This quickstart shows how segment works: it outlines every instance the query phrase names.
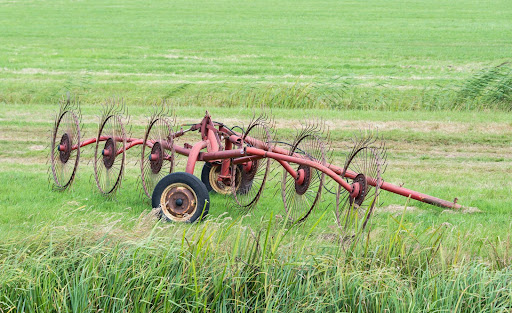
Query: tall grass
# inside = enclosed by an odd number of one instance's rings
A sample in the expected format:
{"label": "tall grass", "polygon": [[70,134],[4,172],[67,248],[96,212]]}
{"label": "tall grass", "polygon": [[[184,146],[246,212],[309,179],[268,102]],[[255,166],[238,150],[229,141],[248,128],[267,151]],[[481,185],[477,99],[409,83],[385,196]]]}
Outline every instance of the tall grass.
{"label": "tall grass", "polygon": [[483,69],[465,79],[461,84],[427,85],[401,89],[386,83],[370,86],[345,78],[337,78],[329,80],[297,80],[292,83],[263,83],[229,84],[219,87],[206,87],[189,83],[173,85],[145,85],[136,89],[128,85],[120,85],[112,89],[102,89],[92,83],[89,75],[77,78],[68,78],[62,85],[53,85],[40,90],[33,90],[28,94],[20,94],[21,86],[11,89],[7,88],[0,96],[0,103],[55,103],[68,91],[80,97],[83,103],[102,103],[107,98],[113,96],[124,97],[129,105],[151,104],[164,99],[176,106],[200,106],[257,108],[263,106],[269,108],[304,109],[361,110],[406,111],[473,110],[512,111],[512,68],[508,62],[501,65]]}
{"label": "tall grass", "polygon": [[[457,97],[457,89],[453,87],[431,89],[427,88],[402,91],[384,86],[378,86],[372,89],[347,80],[335,83],[313,82],[296,82],[292,84],[268,84],[250,85],[213,92],[192,95],[186,93],[176,97],[169,97],[169,101],[178,106],[198,106],[258,108],[311,109],[351,110],[411,111],[416,110],[437,111],[441,110],[466,109],[461,107],[453,107]],[[472,110],[480,108],[468,108]]]}
{"label": "tall grass", "polygon": [[0,312],[87,312],[91,311],[124,312],[308,312],[320,310],[330,312],[374,312],[378,311],[401,312],[436,311],[471,312],[506,312],[512,305],[512,272],[508,263],[500,264],[466,259],[460,249],[443,249],[443,226],[416,231],[409,228],[403,216],[389,217],[388,229],[364,235],[357,245],[344,244],[336,232],[326,241],[326,234],[313,231],[317,223],[292,227],[284,222],[278,222],[272,214],[257,225],[246,225],[242,219],[220,218],[193,225],[162,224],[146,218],[141,219],[132,229],[122,230],[110,226],[68,230],[45,228],[21,242],[4,242],[0,244]]}
{"label": "tall grass", "polygon": [[512,110],[512,66],[507,62],[494,67],[486,68],[482,70],[466,81],[459,91],[457,101],[457,106],[466,109],[496,109],[509,111]]}

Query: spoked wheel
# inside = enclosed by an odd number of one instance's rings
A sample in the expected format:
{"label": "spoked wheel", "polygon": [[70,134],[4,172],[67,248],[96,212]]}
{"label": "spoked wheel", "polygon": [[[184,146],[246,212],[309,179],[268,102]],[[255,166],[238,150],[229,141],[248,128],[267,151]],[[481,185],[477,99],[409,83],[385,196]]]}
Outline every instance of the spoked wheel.
{"label": "spoked wheel", "polygon": [[167,175],[156,185],[152,195],[152,202],[153,208],[159,208],[161,217],[168,221],[179,222],[192,222],[207,215],[209,208],[209,195],[205,185],[195,176],[185,172],[178,172]]}
{"label": "spoked wheel", "polygon": [[[205,185],[208,191],[211,192],[220,194],[227,195],[232,193],[232,188],[230,184],[225,184],[218,179],[221,171],[221,165],[213,163],[206,162],[203,166],[201,174],[201,180]],[[237,189],[240,185],[241,179],[241,171],[239,170],[236,175],[235,180],[235,185]],[[241,167],[241,165],[238,166]],[[231,173],[231,167],[230,170]]]}
{"label": "spoked wheel", "polygon": [[125,155],[126,135],[122,121],[120,116],[116,115],[109,115],[104,118],[100,124],[95,148],[94,165],[94,173],[97,186],[101,193],[106,194],[113,194],[120,186],[124,170],[125,160]]}
{"label": "spoked wheel", "polygon": [[376,205],[377,199],[382,181],[381,176],[382,164],[382,160],[378,150],[367,146],[362,147],[358,147],[352,151],[347,158],[342,175],[353,188],[350,193],[340,186],[339,186],[336,198],[336,217],[337,223],[345,236],[345,240],[349,240],[365,229]]}
{"label": "spoked wheel", "polygon": [[64,110],[60,112],[55,121],[54,127],[52,131],[50,159],[52,176],[55,189],[60,190],[65,190],[71,185],[75,177],[78,166],[80,154],[80,133],[79,120],[76,114],[64,107]]}
{"label": "spoked wheel", "polygon": [[[289,215],[290,221],[294,223],[298,223],[305,220],[320,201],[325,175],[324,173],[306,165],[297,165],[289,164],[296,170],[299,175],[296,179],[283,168],[283,173],[281,193],[287,215]],[[316,162],[322,165],[326,165],[326,160],[325,145],[319,136],[312,134],[306,134],[298,138],[292,146],[289,155]]]}
{"label": "spoked wheel", "polygon": [[[251,209],[256,205],[263,191],[270,168],[271,158],[257,160],[257,159],[241,164],[232,164],[231,169],[231,174],[232,178],[231,185],[231,191],[238,205],[243,209]],[[271,138],[270,133],[265,123],[257,119],[252,123],[249,126],[242,136],[242,142],[248,146],[254,147],[271,152]],[[240,176],[239,181],[237,176]]]}
{"label": "spoked wheel", "polygon": [[146,129],[142,146],[141,163],[141,179],[144,192],[147,197],[151,198],[154,189],[157,183],[164,177],[173,171],[174,165],[174,152],[172,134],[172,129],[170,123],[165,119],[161,117],[156,117],[150,121]]}

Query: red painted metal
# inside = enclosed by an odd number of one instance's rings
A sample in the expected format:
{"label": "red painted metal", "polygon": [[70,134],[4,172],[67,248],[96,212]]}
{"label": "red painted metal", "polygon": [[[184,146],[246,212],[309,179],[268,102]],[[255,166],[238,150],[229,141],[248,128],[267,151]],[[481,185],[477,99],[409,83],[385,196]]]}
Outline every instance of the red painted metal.
{"label": "red painted metal", "polygon": [[[182,147],[175,145],[174,144],[174,149],[178,154],[183,155],[188,157],[190,155],[191,149],[185,148],[186,147]],[[166,147],[166,149],[168,149],[169,150],[171,148]]]}
{"label": "red painted metal", "polygon": [[299,178],[298,177],[298,174],[293,168],[290,164],[285,161],[278,159],[276,159],[285,170],[295,179]]}
{"label": "red painted metal", "polygon": [[243,164],[243,168],[245,172],[250,172],[252,169],[254,165],[254,162],[252,161],[248,161]]}
{"label": "red painted metal", "polygon": [[299,171],[297,173],[297,177],[293,177],[296,179],[296,183],[299,185],[302,185],[304,182],[305,177],[305,173],[304,169],[299,169]]}
{"label": "red painted metal", "polygon": [[247,155],[245,149],[233,149],[231,150],[227,150],[215,152],[207,152],[199,154],[198,159],[198,160],[203,161],[209,161],[216,160],[220,159],[229,161],[229,159]]}
{"label": "red painted metal", "polygon": [[195,165],[198,159],[200,151],[205,148],[206,148],[208,144],[208,140],[204,140],[195,144],[191,150],[188,156],[188,159],[186,167],[186,172],[193,175],[194,171]]}
{"label": "red painted metal", "polygon": [[[344,172],[344,168],[330,164],[323,165],[317,162],[307,159],[302,155],[295,153],[290,155],[290,151],[279,147],[269,147],[269,144],[233,131],[220,123],[213,122],[207,111],[200,123],[194,124],[185,129],[169,134],[169,138],[175,139],[182,136],[187,132],[198,131],[203,139],[193,145],[185,144],[183,147],[165,142],[160,142],[164,150],[172,150],[181,155],[187,156],[186,172],[193,174],[197,161],[218,162],[222,163],[220,178],[230,178],[230,168],[232,164],[242,164],[246,172],[250,172],[254,161],[267,158],[275,159],[296,181],[299,185],[303,183],[305,176],[304,169],[297,169],[296,165],[304,165],[319,170],[335,181],[355,198],[361,191],[361,186],[357,183],[349,184],[345,179],[353,179],[359,174],[351,171]],[[380,183],[380,189],[419,201],[446,208],[460,209],[462,205],[444,200],[385,182],[377,180],[371,177],[366,177],[367,183],[373,187]],[[143,139],[133,138],[128,138],[122,148],[115,152],[119,155],[136,146],[144,144]],[[90,138],[72,146],[72,150],[95,143],[97,138]],[[57,146],[58,151],[64,151],[67,147],[62,144]],[[100,136],[99,141],[107,141],[109,136]],[[153,142],[147,140],[146,145],[153,148]],[[170,160],[172,154],[165,154],[164,159]],[[158,155],[152,155],[149,157],[157,159]],[[108,156],[109,150],[103,150]]]}
{"label": "red painted metal", "polygon": [[[441,199],[418,192],[405,188],[391,184],[392,183],[383,182],[380,188],[387,191],[419,201],[434,205],[436,206],[454,209],[462,209],[461,205],[456,203]],[[325,165],[336,174],[353,180],[358,174],[351,171],[343,172],[343,168],[330,164]],[[285,156],[289,154],[288,150],[277,147],[272,148],[272,153],[280,154]],[[265,144],[253,138],[247,138],[255,146],[261,147]],[[369,185],[376,186],[376,181],[371,178],[367,178]],[[279,156],[274,156],[275,160],[279,160]],[[342,185],[346,190],[351,191],[347,187]],[[330,175],[328,175],[339,183],[341,183]],[[296,153],[295,157],[300,158]],[[301,163],[295,162],[293,162],[299,164]],[[295,177],[290,171],[293,177]]]}
{"label": "red painted metal", "polygon": [[349,184],[340,176],[328,167],[308,159],[300,158],[292,156],[271,152],[256,148],[252,147],[247,147],[246,150],[248,155],[258,155],[274,159],[278,161],[284,161],[299,164],[305,165],[316,169],[321,171],[330,177],[348,191],[351,191],[352,189],[351,185]]}
{"label": "red painted metal", "polygon": [[[226,178],[230,178],[230,159],[227,158],[222,160],[221,171],[219,177],[224,179]],[[232,142],[231,142],[228,137],[226,140],[225,138],[225,151],[229,151],[232,150],[232,146],[233,146]],[[245,154],[245,149],[243,152],[244,156]]]}
{"label": "red painted metal", "polygon": [[[135,146],[143,144],[143,139],[135,139],[130,142],[125,146],[117,151],[117,155],[121,154],[124,151],[122,150],[126,151],[130,149]],[[151,147],[153,146],[153,143],[148,143],[148,146]]]}
{"label": "red painted metal", "polygon": [[236,158],[232,160],[232,163],[235,164],[244,164],[250,162],[259,160],[264,158],[261,156],[246,156],[244,157]]}
{"label": "red painted metal", "polygon": [[361,188],[359,183],[354,183],[352,186],[352,191],[351,189],[350,193],[353,198],[355,198],[359,195],[360,191],[360,187]]}
{"label": "red painted metal", "polygon": [[449,208],[454,209],[461,209],[462,207],[461,205],[454,202],[444,200],[418,192],[405,188],[401,187],[388,183],[384,182],[381,186],[382,189],[399,195],[430,204],[441,207]]}

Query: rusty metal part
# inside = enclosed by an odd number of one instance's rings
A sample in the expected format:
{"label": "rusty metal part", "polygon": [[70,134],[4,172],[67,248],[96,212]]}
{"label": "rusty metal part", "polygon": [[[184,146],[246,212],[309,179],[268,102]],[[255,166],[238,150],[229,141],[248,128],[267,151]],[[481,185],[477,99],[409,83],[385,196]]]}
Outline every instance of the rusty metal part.
{"label": "rusty metal part", "polygon": [[344,172],[352,171],[358,173],[352,179],[348,178],[348,181],[353,188],[349,191],[339,187],[336,196],[336,209],[335,214],[337,223],[346,238],[354,238],[355,234],[364,231],[371,217],[376,204],[382,182],[381,175],[382,159],[377,149],[367,146],[363,143],[360,144],[356,143],[353,149],[347,157],[343,171]]}
{"label": "rusty metal part", "polygon": [[[310,215],[312,211],[319,203],[324,182],[325,175],[323,171],[318,171],[318,168],[325,167],[326,161],[325,144],[319,135],[307,128],[303,128],[297,135],[287,156],[289,157],[300,159],[308,162],[299,164],[294,176],[284,165],[281,188],[281,193],[286,213],[289,217],[291,222],[296,223],[302,222]],[[310,166],[310,164],[317,167]]]}
{"label": "rusty metal part", "polygon": [[[221,166],[218,164],[212,164],[209,174],[209,181],[210,185],[216,193],[224,195],[232,194],[231,179],[232,175],[228,175],[228,179],[222,179],[220,176],[221,170]],[[236,189],[239,188],[242,177],[241,171],[238,171],[236,175],[234,184]]]}
{"label": "rusty metal part", "polygon": [[[270,168],[271,159],[255,161],[248,160],[248,162],[237,164],[231,163],[231,176],[241,175],[241,181],[238,187],[232,179],[232,192],[235,201],[242,209],[247,210],[252,209],[257,203],[264,189]],[[263,151],[272,151],[271,140],[271,135],[268,127],[267,122],[264,118],[253,118],[244,132],[241,137],[241,145],[251,146],[254,138],[261,144],[260,147]],[[230,142],[234,141],[236,146],[238,141],[232,138]],[[246,151],[244,147],[244,156]]]}
{"label": "rusty metal part", "polygon": [[350,204],[355,206],[360,207],[365,199],[368,193],[368,187],[367,180],[364,174],[363,173],[359,173],[354,179],[352,184],[354,185],[352,186],[357,186],[357,193],[353,197],[352,194],[349,198],[350,202]]}
{"label": "rusty metal part", "polygon": [[190,215],[193,215],[197,208],[198,199],[196,194],[192,188],[186,184],[182,183],[175,183],[168,186],[163,192],[161,196],[160,203],[163,214],[170,219],[176,221],[182,221],[187,220]]}
{"label": "rusty metal part", "polygon": [[112,137],[109,137],[106,141],[104,147],[102,151],[103,158],[103,162],[106,169],[110,169],[112,166],[115,160],[116,156],[116,146]]}
{"label": "rusty metal part", "polygon": [[120,115],[112,115],[113,109],[108,106],[100,121],[100,125],[96,141],[94,160],[94,175],[97,186],[100,192],[107,195],[112,194],[120,187],[124,171],[127,141],[126,135],[123,123]]}
{"label": "rusty metal part", "polygon": [[52,131],[50,149],[49,155],[51,167],[51,175],[54,189],[62,191],[68,188],[72,183],[76,175],[78,167],[80,155],[80,129],[78,116],[72,111],[72,104],[69,100],[62,103],[60,110],[56,117]]}
{"label": "rusty metal part", "polygon": [[295,190],[298,195],[304,195],[305,193],[308,189],[311,183],[311,169],[309,166],[303,165],[299,165],[298,171],[297,172],[301,173],[297,179],[295,179]]}
{"label": "rusty metal part", "polygon": [[[428,195],[386,182],[382,182],[380,188],[381,189],[387,191],[422,202],[445,208],[456,209],[461,209],[462,205],[458,203],[445,200]],[[289,155],[289,151],[279,147],[274,147],[272,153],[263,153],[251,147],[247,149],[247,158],[255,157],[255,156],[274,159],[278,161],[283,161],[301,164],[307,164],[307,160],[297,161]],[[331,164],[326,164],[326,168],[316,167],[345,188],[343,189],[350,190],[351,187],[342,178],[354,179],[358,174],[350,170],[344,171],[343,167],[341,167]],[[368,183],[372,186],[376,186],[376,181],[370,177],[368,177]],[[258,142],[254,140],[255,145],[259,146]],[[309,163],[311,167],[316,165]],[[342,177],[336,175],[343,175]]]}
{"label": "rusty metal part", "polygon": [[59,155],[60,161],[63,163],[67,163],[71,155],[71,149],[72,145],[71,143],[70,136],[66,133],[64,133],[61,138],[59,146],[58,145]]}
{"label": "rusty metal part", "polygon": [[144,194],[150,199],[157,183],[164,177],[172,172],[174,168],[174,148],[171,123],[161,112],[157,112],[150,118],[144,134],[144,138],[142,142],[141,157],[140,163],[141,165],[141,181]]}
{"label": "rusty metal part", "polygon": [[149,155],[150,167],[153,174],[158,174],[160,171],[162,167],[164,160],[164,153],[162,149],[162,144],[161,146],[160,142],[155,142],[152,147],[150,157]]}

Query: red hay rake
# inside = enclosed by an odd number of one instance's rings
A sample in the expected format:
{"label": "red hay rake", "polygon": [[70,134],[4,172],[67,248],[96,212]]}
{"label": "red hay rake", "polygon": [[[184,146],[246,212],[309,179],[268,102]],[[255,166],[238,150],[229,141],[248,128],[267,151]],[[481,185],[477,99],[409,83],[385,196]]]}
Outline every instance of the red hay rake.
{"label": "red hay rake", "polygon": [[[51,168],[50,175],[56,190],[65,190],[71,185],[76,175],[82,146],[94,144],[94,178],[101,193],[108,195],[114,194],[120,187],[124,171],[127,151],[136,146],[141,146],[140,166],[143,193],[152,200],[152,208],[158,208],[162,218],[171,221],[193,222],[208,214],[210,200],[209,192],[230,195],[240,207],[247,209],[253,208],[261,196],[268,178],[272,161],[276,161],[283,170],[281,185],[281,194],[288,219],[295,223],[304,221],[319,203],[327,176],[337,184],[335,214],[338,225],[345,231],[364,230],[377,203],[377,198],[381,189],[437,206],[455,209],[462,208],[457,204],[384,182],[381,176],[385,170],[386,149],[372,133],[363,134],[356,138],[343,167],[328,163],[327,136],[320,123],[304,125],[297,133],[292,144],[274,140],[272,133],[274,129],[272,121],[264,116],[255,117],[245,129],[238,126],[231,128],[222,123],[213,121],[207,111],[200,122],[188,125],[174,132],[174,122],[163,109],[155,112],[149,120],[142,139],[127,137],[123,121],[123,105],[113,100],[106,107],[101,117],[97,136],[83,141],[80,131],[80,114],[77,101],[62,101],[51,135],[50,158]],[[174,142],[188,132],[198,132],[200,140],[193,144],[178,145]],[[177,153],[187,157],[185,172],[173,172]],[[197,161],[204,162],[200,179],[193,175]]]}

